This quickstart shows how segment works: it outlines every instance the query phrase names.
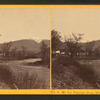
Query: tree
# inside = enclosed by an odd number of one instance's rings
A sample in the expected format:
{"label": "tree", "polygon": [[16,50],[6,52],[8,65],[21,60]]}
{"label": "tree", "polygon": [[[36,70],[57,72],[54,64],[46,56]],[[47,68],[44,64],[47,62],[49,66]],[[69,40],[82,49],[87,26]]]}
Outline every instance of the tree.
{"label": "tree", "polygon": [[42,39],[41,46],[41,56],[43,63],[46,59],[46,54],[47,46],[43,40]]}
{"label": "tree", "polygon": [[100,47],[96,47],[94,50],[94,55],[97,59],[98,58],[100,57]]}
{"label": "tree", "polygon": [[77,54],[81,48],[80,41],[82,39],[82,35],[84,34],[77,34],[77,35],[73,33],[72,34],[72,35],[68,37],[65,37],[65,42],[68,49],[69,54],[70,53],[72,59],[74,56],[77,56]]}
{"label": "tree", "polygon": [[11,54],[13,58],[16,58],[17,50],[17,48],[15,47],[11,50]]}
{"label": "tree", "polygon": [[27,49],[25,46],[21,46],[22,50],[22,58],[25,58]]}
{"label": "tree", "polygon": [[8,58],[9,57],[10,49],[13,43],[11,42],[6,42],[8,43],[4,43],[2,46],[2,49],[3,57]]}
{"label": "tree", "polygon": [[88,55],[91,60],[91,58],[93,53],[93,49],[95,42],[93,41],[89,42],[87,42],[85,47],[86,53],[86,59],[87,57]]}
{"label": "tree", "polygon": [[61,43],[61,36],[60,36],[58,31],[52,30],[51,32],[51,36],[52,40],[51,38],[52,44],[52,50],[56,50],[57,48]]}

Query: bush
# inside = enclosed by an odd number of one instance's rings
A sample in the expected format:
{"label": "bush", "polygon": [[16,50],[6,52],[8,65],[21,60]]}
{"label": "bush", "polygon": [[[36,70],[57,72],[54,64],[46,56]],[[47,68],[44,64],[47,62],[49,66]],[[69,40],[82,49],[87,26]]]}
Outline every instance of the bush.
{"label": "bush", "polygon": [[43,56],[41,61],[43,65],[47,65],[49,69],[50,67],[50,54],[46,54],[44,57]]}
{"label": "bush", "polygon": [[71,66],[69,65],[73,65],[73,64],[76,60],[74,62],[74,58],[73,61],[70,57],[66,56],[60,55],[53,61],[52,62],[52,73],[54,74],[58,74],[63,75],[65,71],[65,68]]}
{"label": "bush", "polygon": [[65,68],[68,67],[70,67],[68,66],[72,64],[70,63],[72,63],[70,58],[66,56],[64,56],[60,55],[55,58],[57,59],[52,60],[52,73],[55,77],[56,76],[58,75],[62,77],[63,76],[65,72]]}
{"label": "bush", "polygon": [[78,60],[74,58],[72,59],[71,57],[63,55],[60,55],[56,58],[55,62],[59,63],[60,65],[68,67],[69,66],[75,64],[73,63],[78,63]]}
{"label": "bush", "polygon": [[57,57],[56,62],[58,62],[60,65],[65,66],[69,66],[71,63],[71,58],[67,56],[63,56],[61,55]]}
{"label": "bush", "polygon": [[56,62],[53,62],[52,65],[52,73],[55,77],[59,75],[60,76],[58,77],[63,76],[65,68],[63,68],[65,67],[60,65]]}

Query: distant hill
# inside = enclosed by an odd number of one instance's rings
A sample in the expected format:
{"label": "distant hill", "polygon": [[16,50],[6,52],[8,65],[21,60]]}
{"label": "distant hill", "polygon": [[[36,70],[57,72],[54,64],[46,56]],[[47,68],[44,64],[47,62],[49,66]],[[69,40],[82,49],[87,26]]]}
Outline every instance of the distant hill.
{"label": "distant hill", "polygon": [[[96,48],[100,48],[100,40],[95,40],[94,43],[93,50]],[[82,47],[83,51],[84,50],[87,42],[83,43],[81,43]],[[90,42],[91,42],[91,41],[90,40]]]}
{"label": "distant hill", "polygon": [[[41,51],[40,46],[41,46],[41,42],[39,43],[38,44],[35,40],[29,39],[24,39],[22,40],[12,41],[13,43],[10,50],[11,50],[15,48],[17,48],[17,51],[21,51],[23,46],[24,47],[25,47],[27,51],[31,52],[38,53]],[[42,40],[45,41],[45,42],[49,48],[50,46],[50,40]],[[0,46],[0,50],[2,46],[2,45],[1,43]]]}
{"label": "distant hill", "polygon": [[[93,51],[95,48],[100,48],[100,40],[95,40],[94,43]],[[59,45],[58,50],[62,50],[66,48],[67,50],[66,44],[62,42],[60,46]],[[87,42],[79,44],[81,45],[83,50],[85,50],[85,47]],[[90,42],[91,42],[91,41],[90,40]]]}

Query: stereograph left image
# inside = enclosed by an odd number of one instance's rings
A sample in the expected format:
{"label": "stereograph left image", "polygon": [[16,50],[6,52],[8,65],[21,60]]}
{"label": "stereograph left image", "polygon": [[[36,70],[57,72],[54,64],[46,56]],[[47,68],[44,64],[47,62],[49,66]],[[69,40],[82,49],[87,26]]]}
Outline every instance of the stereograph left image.
{"label": "stereograph left image", "polygon": [[49,89],[50,87],[50,9],[30,8],[0,8],[0,53],[0,89]]}

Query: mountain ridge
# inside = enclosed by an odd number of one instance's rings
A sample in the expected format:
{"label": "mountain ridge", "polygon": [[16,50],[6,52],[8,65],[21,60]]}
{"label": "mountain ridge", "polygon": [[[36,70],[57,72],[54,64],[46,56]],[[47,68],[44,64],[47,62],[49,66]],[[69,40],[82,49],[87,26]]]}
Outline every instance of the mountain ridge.
{"label": "mountain ridge", "polygon": [[[93,40],[94,42],[93,50],[96,48],[100,48],[100,40]],[[61,50],[66,49],[66,45],[63,41],[60,46],[60,47],[57,48],[59,49],[63,49]],[[87,42],[81,42],[80,45],[81,45],[83,50],[85,50],[85,46]],[[88,41],[91,42],[93,41]]]}
{"label": "mountain ridge", "polygon": [[[26,49],[26,51],[37,53],[39,53],[41,50],[41,42],[39,42],[39,43],[32,39],[23,39],[21,40],[11,41],[12,43],[12,47],[11,45],[10,51],[15,48],[18,48],[15,50],[20,51],[22,50],[22,47],[25,47]],[[42,40],[45,41],[45,42],[48,48],[49,46],[50,48],[50,40],[46,39]],[[0,51],[2,48],[3,42],[2,44],[1,42],[0,47]],[[8,43],[8,42],[7,41],[7,43]]]}

